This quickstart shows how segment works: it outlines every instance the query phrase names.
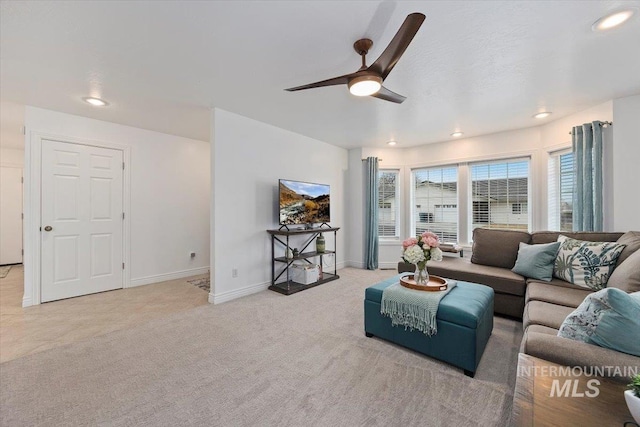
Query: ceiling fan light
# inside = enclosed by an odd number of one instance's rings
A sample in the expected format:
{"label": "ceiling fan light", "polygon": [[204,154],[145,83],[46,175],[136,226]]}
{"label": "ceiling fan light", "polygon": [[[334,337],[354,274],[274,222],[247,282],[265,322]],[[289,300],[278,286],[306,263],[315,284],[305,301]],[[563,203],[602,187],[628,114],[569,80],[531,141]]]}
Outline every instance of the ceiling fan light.
{"label": "ceiling fan light", "polygon": [[592,26],[592,31],[605,31],[612,28],[616,27],[622,24],[631,18],[634,14],[636,10],[634,9],[628,9],[612,13],[597,20]]}
{"label": "ceiling fan light", "polygon": [[348,84],[349,90],[353,95],[358,96],[368,96],[374,94],[380,90],[382,81],[382,78],[376,75],[364,75],[353,78]]}

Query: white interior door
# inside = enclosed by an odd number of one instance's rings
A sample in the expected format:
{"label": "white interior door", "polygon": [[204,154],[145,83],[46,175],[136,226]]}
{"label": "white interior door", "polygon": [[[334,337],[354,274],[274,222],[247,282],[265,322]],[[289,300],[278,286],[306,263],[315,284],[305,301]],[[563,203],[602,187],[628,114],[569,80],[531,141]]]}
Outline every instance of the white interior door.
{"label": "white interior door", "polygon": [[42,211],[41,250],[41,301],[44,302],[115,289],[123,288],[123,151],[55,141],[43,140],[42,149],[42,187],[41,206]]}
{"label": "white interior door", "polygon": [[13,264],[22,263],[22,169],[17,167],[0,167],[0,265]]}

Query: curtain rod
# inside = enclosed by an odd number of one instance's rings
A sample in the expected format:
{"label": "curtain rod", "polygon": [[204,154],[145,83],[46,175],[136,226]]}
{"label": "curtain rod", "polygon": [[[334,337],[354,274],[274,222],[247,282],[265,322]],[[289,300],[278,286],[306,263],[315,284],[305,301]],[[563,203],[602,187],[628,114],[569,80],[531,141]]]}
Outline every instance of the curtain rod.
{"label": "curtain rod", "polygon": [[[612,126],[613,124],[612,122],[608,121],[604,121],[603,123],[602,121],[600,125],[603,127]],[[568,134],[572,135],[573,133],[571,130]]]}

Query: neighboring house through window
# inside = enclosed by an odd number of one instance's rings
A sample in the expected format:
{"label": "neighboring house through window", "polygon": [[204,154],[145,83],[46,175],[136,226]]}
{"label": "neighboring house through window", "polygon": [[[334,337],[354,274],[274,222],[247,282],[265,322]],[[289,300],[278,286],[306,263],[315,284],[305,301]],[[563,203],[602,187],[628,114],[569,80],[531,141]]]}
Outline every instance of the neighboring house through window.
{"label": "neighboring house through window", "polygon": [[526,158],[476,163],[470,163],[470,178],[471,184],[469,194],[471,211],[469,217],[471,224],[471,231],[477,227],[526,230],[530,230],[530,222],[528,209],[529,195],[529,166],[530,160]]}
{"label": "neighboring house through window", "polygon": [[395,170],[382,170],[378,172],[379,183],[378,187],[379,205],[379,219],[378,228],[379,238],[394,238],[399,237],[399,220],[400,216],[399,189],[399,171]]}
{"label": "neighboring house through window", "polygon": [[412,218],[412,235],[418,235],[427,230],[436,233],[443,242],[458,242],[458,180],[457,165],[449,167],[424,168],[412,170],[412,189],[411,194]]}

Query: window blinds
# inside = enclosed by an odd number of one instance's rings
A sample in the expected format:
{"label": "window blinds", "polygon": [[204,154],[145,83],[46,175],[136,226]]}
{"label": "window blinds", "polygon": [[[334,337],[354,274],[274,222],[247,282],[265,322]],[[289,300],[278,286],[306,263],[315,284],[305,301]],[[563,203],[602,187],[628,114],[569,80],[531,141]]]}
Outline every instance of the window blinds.
{"label": "window blinds", "polygon": [[573,227],[572,219],[573,215],[574,167],[574,160],[572,151],[569,149],[550,153],[548,165],[548,226],[549,230],[560,231],[572,231]]}
{"label": "window blinds", "polygon": [[478,227],[529,230],[529,170],[530,158],[521,158],[492,162],[486,162],[470,164],[471,191],[470,196],[470,208],[471,214],[469,219],[472,230]]}
{"label": "window blinds", "polygon": [[415,169],[412,174],[413,179],[412,198],[412,218],[415,235],[420,234],[427,230],[436,233],[443,242],[458,243],[458,166],[447,167]]}
{"label": "window blinds", "polygon": [[398,191],[398,171],[379,171],[379,184],[378,188],[379,200],[379,213],[378,230],[379,238],[390,237],[395,237],[399,236],[398,229],[398,221],[399,217],[398,212],[399,208]]}

